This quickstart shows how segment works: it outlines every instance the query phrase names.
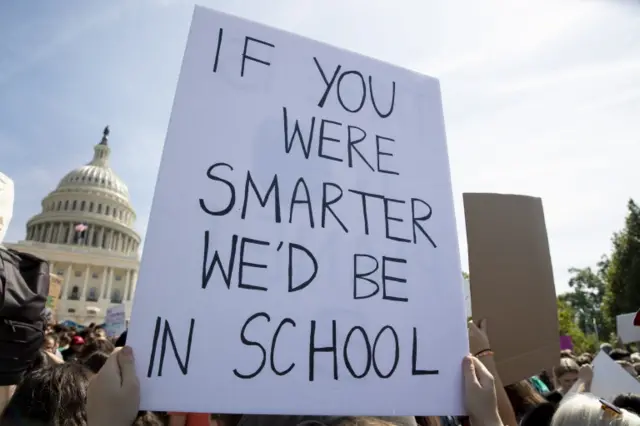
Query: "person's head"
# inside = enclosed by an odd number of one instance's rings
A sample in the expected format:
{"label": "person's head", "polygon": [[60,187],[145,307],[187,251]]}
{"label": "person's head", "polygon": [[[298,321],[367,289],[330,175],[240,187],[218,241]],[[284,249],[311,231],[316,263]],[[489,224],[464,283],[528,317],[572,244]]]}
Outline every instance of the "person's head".
{"label": "person's head", "polygon": [[43,350],[44,350],[53,354],[56,354],[58,347],[58,342],[57,337],[53,334],[48,334],[47,336],[46,334],[43,344]]}
{"label": "person's head", "polygon": [[605,410],[601,401],[592,395],[584,394],[575,394],[562,402],[555,413],[553,417],[551,426],[640,426],[640,417],[626,410],[617,408],[621,414],[613,413],[609,410]]}
{"label": "person's head", "polygon": [[576,358],[576,361],[579,366],[581,366],[591,364],[592,360],[593,362],[593,357],[589,354],[585,353]]}
{"label": "person's head", "polygon": [[554,379],[556,387],[563,394],[567,392],[575,383],[578,379],[579,367],[577,363],[571,358],[561,358],[559,365],[554,368]]}
{"label": "person's head", "polygon": [[51,355],[48,355],[50,352],[44,350],[40,350],[32,363],[29,368],[25,373],[25,375],[30,373],[35,370],[51,366],[55,364],[52,359]]}
{"label": "person's head", "polygon": [[84,345],[78,356],[81,359],[85,359],[92,355],[93,353],[98,352],[102,352],[107,354],[111,354],[115,348],[113,344],[109,341],[105,339],[95,339]]}
{"label": "person's head", "polygon": [[159,416],[152,412],[146,411],[140,411],[138,415],[134,421],[132,426],[162,426],[165,424]]}
{"label": "person's head", "polygon": [[70,344],[70,349],[75,352],[78,353],[81,351],[85,343],[85,341],[83,337],[77,335],[72,337]]}
{"label": "person's head", "polygon": [[562,350],[560,353],[560,357],[563,358],[568,358],[575,359],[575,357],[571,350],[565,349],[567,350]]}
{"label": "person's head", "polygon": [[71,342],[71,338],[70,336],[66,334],[63,334],[59,337],[58,342],[58,347],[61,348],[68,348]]}
{"label": "person's head", "polygon": [[18,425],[22,424],[47,425],[86,426],[86,393],[89,382],[90,373],[84,366],[73,363],[61,363],[37,369],[24,376],[22,382],[17,386],[13,395],[0,418],[0,426]]}
{"label": "person's head", "polygon": [[613,349],[613,347],[608,343],[604,343],[600,345],[600,350],[606,353],[606,354],[610,354],[610,353]]}
{"label": "person's head", "polygon": [[533,387],[528,381],[523,380],[507,386],[506,385],[505,390],[517,417],[521,417],[527,412],[534,407],[547,401],[533,388]]}
{"label": "person's head", "polygon": [[549,426],[551,423],[554,414],[557,408],[557,404],[550,402],[545,402],[538,405],[531,409],[524,415],[520,421],[519,426]]}
{"label": "person's head", "polygon": [[635,378],[637,375],[636,371],[632,364],[626,361],[620,360],[615,362],[622,367],[622,368]]}
{"label": "person's head", "polygon": [[625,361],[629,362],[630,360],[630,354],[627,350],[621,349],[613,349],[609,354],[610,357],[615,361]]}
{"label": "person's head", "polygon": [[96,329],[95,327],[94,333],[93,333],[96,339],[106,339],[107,337],[106,331],[102,328],[101,327],[97,327]]}
{"label": "person's head", "polygon": [[618,407],[629,411],[638,415],[640,414],[640,395],[630,394],[620,394],[613,400],[613,404]]}
{"label": "person's head", "polygon": [[110,354],[100,351],[96,351],[98,352],[94,352],[87,357],[82,360],[82,364],[84,365],[95,374],[99,373],[98,372],[106,362]]}

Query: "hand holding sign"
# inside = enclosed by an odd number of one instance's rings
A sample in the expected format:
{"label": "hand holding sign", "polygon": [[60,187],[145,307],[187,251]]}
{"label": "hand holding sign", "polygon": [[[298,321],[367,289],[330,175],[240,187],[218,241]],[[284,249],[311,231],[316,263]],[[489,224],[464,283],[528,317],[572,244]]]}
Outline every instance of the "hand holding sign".
{"label": "hand holding sign", "polygon": [[500,418],[497,409],[497,399],[494,378],[484,365],[476,358],[468,355],[464,360],[463,365],[465,384],[466,408],[474,424],[491,425],[497,425],[501,424]]}
{"label": "hand holding sign", "polygon": [[469,344],[471,353],[475,355],[485,352],[490,350],[491,348],[487,332],[487,319],[483,319],[479,321],[479,327],[472,321],[468,321],[469,337]]}

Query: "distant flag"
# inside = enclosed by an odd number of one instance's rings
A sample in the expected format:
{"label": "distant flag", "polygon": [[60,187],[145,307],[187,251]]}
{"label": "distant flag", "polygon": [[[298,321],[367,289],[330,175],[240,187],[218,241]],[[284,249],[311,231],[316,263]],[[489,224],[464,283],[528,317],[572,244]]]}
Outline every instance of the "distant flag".
{"label": "distant flag", "polygon": [[78,232],[84,232],[88,227],[84,224],[79,224],[75,226],[75,231]]}

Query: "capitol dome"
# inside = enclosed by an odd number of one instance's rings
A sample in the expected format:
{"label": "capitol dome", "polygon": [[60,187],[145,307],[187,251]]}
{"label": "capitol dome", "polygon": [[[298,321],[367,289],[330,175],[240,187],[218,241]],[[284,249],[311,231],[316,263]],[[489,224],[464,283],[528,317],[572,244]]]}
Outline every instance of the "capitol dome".
{"label": "capitol dome", "polygon": [[63,177],[54,191],[45,197],[42,202],[42,212],[30,219],[27,224],[27,240],[44,243],[71,245],[106,250],[126,255],[137,254],[141,239],[133,228],[136,216],[129,199],[128,187],[109,166],[110,148],[108,142],[109,128],[105,127],[101,141],[94,148],[94,158],[87,164],[73,170]]}

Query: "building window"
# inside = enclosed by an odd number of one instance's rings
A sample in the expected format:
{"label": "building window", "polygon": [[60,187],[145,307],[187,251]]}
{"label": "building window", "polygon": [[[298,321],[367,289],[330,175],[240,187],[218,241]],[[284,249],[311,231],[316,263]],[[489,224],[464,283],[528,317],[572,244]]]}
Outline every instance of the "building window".
{"label": "building window", "polygon": [[121,281],[122,277],[121,275],[116,275],[115,278],[116,281]]}
{"label": "building window", "polygon": [[102,204],[98,204],[97,211],[97,213],[100,213],[98,214],[102,213]]}
{"label": "building window", "polygon": [[98,291],[96,287],[91,287],[88,292],[87,301],[91,301],[95,302],[98,301]]}
{"label": "building window", "polygon": [[79,300],[79,288],[78,286],[74,286],[72,289],[71,294],[69,298],[71,300]]}
{"label": "building window", "polygon": [[72,204],[72,210],[76,210],[77,206],[77,202],[75,199]]}
{"label": "building window", "polygon": [[70,201],[66,200],[64,206],[64,210],[68,210],[69,206],[69,202]]}
{"label": "building window", "polygon": [[67,312],[71,313],[75,313],[76,311],[75,309],[71,308],[67,310],[69,311]]}
{"label": "building window", "polygon": [[113,217],[116,218],[117,216],[117,211],[114,207],[113,212]]}
{"label": "building window", "polygon": [[58,211],[61,210],[62,201],[58,201],[57,208]]}
{"label": "building window", "polygon": [[94,272],[93,274],[92,272],[92,277],[93,279],[97,279],[99,278],[99,274]]}
{"label": "building window", "polygon": [[80,206],[80,210],[83,211],[84,211],[85,207],[85,201],[82,201]]}
{"label": "building window", "polygon": [[112,292],[111,299],[111,303],[120,303],[122,302],[122,298],[121,293],[119,289],[114,289]]}
{"label": "building window", "polygon": [[75,271],[75,277],[80,277],[82,275],[81,271]]}
{"label": "building window", "polygon": [[65,275],[64,274],[62,270],[58,270],[56,273],[56,275],[61,276]]}
{"label": "building window", "polygon": [[89,207],[89,212],[93,212],[94,207],[94,203],[92,202],[90,202]]}
{"label": "building window", "polygon": [[111,207],[107,206],[105,208],[105,214],[108,215],[110,214],[110,208]]}

